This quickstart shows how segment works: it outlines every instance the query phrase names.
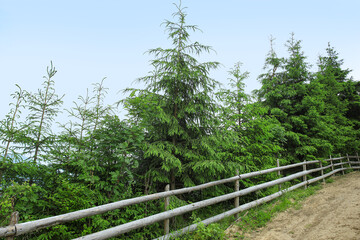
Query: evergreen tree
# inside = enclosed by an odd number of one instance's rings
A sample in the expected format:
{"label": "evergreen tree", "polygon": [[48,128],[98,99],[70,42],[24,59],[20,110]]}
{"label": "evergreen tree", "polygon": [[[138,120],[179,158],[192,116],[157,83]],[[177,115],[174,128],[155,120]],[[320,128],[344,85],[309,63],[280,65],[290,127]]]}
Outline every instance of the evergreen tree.
{"label": "evergreen tree", "polygon": [[245,133],[246,130],[244,124],[250,121],[252,117],[250,112],[248,112],[250,103],[250,96],[245,93],[245,85],[244,80],[249,77],[249,72],[242,72],[241,67],[242,63],[238,62],[234,66],[229,72],[230,77],[228,79],[230,89],[222,89],[216,94],[219,101],[220,102],[219,109],[217,116],[221,121],[222,135],[232,138],[232,144],[228,145],[220,144],[218,152],[224,152],[223,158],[228,160],[228,167],[232,167],[232,174],[238,170],[243,173],[247,171],[253,167],[252,161],[247,161],[246,158],[249,140]]}
{"label": "evergreen tree", "polygon": [[1,146],[2,152],[1,156],[5,159],[8,157],[9,153],[14,157],[18,155],[15,151],[16,147],[14,144],[18,141],[17,139],[20,133],[24,126],[23,126],[16,120],[20,118],[21,109],[25,107],[23,104],[26,98],[27,92],[22,90],[20,86],[16,85],[19,90],[12,94],[11,95],[16,102],[9,105],[13,107],[7,115],[5,119],[0,122],[0,134],[4,146]]}
{"label": "evergreen tree", "polygon": [[344,115],[347,108],[346,102],[342,101],[341,96],[344,90],[344,83],[350,80],[348,76],[351,71],[348,69],[342,69],[343,60],[339,58],[338,54],[332,46],[331,48],[330,43],[326,49],[326,56],[319,56],[318,66],[319,70],[317,74],[317,78],[320,83],[323,84],[326,89],[326,99],[327,105],[325,110],[327,114],[336,112],[338,116]]}
{"label": "evergreen tree", "polygon": [[[19,143],[23,142],[24,130],[26,127],[26,125],[19,121],[22,109],[25,107],[24,102],[26,99],[27,92],[21,89],[20,85],[16,85],[18,89],[15,93],[11,94],[12,98],[14,99],[14,103],[9,104],[13,107],[10,111],[0,123],[0,138],[3,145],[0,146],[1,151],[0,162],[0,189],[4,189],[11,184],[11,181],[16,179],[20,180],[18,179],[24,176],[19,176],[16,172],[23,167],[23,157],[19,148],[20,147]],[[27,170],[23,168],[23,173]]]}
{"label": "evergreen tree", "polygon": [[27,116],[28,126],[27,133],[26,135],[27,139],[24,143],[24,153],[30,155],[34,164],[37,164],[42,153],[46,153],[50,149],[54,139],[54,135],[51,128],[56,116],[60,112],[59,107],[63,104],[62,97],[59,97],[55,92],[54,85],[55,83],[53,78],[57,72],[51,61],[50,67],[47,67],[47,75],[42,78],[46,79],[43,83],[43,89],[38,89],[38,93],[29,94],[27,101],[28,105],[27,107],[31,113]]}
{"label": "evergreen tree", "polygon": [[150,62],[154,69],[148,76],[140,78],[139,82],[144,82],[147,87],[143,90],[132,90],[131,96],[124,101],[125,105],[129,112],[130,117],[136,122],[143,125],[146,133],[147,143],[144,149],[144,166],[146,166],[146,176],[150,177],[157,182],[171,182],[171,189],[175,189],[176,177],[178,182],[187,185],[192,185],[195,178],[203,182],[207,174],[213,176],[224,169],[224,165],[215,157],[216,153],[212,151],[213,139],[211,135],[216,131],[214,114],[216,109],[212,94],[217,82],[209,77],[209,70],[219,67],[219,62],[210,62],[200,63],[191,54],[199,55],[204,52],[210,52],[212,48],[196,42],[190,42],[189,31],[195,31],[199,28],[194,25],[187,25],[185,21],[186,14],[180,4],[173,16],[178,18],[178,22],[165,21],[164,24],[171,40],[173,48],[166,49],[160,48],[153,49],[148,52],[155,55],[155,59]]}
{"label": "evergreen tree", "polygon": [[77,181],[82,181],[89,185],[95,183],[94,176],[95,167],[99,160],[96,156],[97,142],[93,139],[93,135],[96,130],[103,127],[102,125],[106,117],[111,114],[113,110],[112,106],[107,106],[103,104],[107,91],[103,84],[104,79],[99,83],[94,84],[93,94],[89,95],[88,90],[85,97],[81,96],[77,99],[81,102],[74,102],[74,107],[67,111],[70,117],[75,118],[75,121],[71,121],[64,125],[61,125],[63,132],[58,136],[56,147],[52,152],[52,159],[55,159],[54,163]]}
{"label": "evergreen tree", "polygon": [[[326,55],[319,57],[318,65],[319,71],[314,75],[316,76],[310,85],[310,91],[316,91],[318,97],[317,102],[320,114],[318,118],[313,120],[318,127],[314,129],[315,136],[325,140],[331,144],[331,148],[327,151],[327,155],[331,154],[331,152],[339,153],[339,152],[343,153],[348,151],[348,143],[350,143],[353,138],[351,122],[349,120],[345,115],[347,111],[349,104],[345,96],[344,98],[346,85],[349,80],[348,77],[350,70],[340,68],[343,64],[343,60],[339,59],[338,53],[329,44],[326,50]],[[324,123],[321,125],[318,123]]]}
{"label": "evergreen tree", "polygon": [[279,58],[276,53],[274,49],[274,43],[275,39],[271,35],[270,42],[270,50],[266,57],[264,67],[263,69],[268,71],[266,73],[259,75],[258,79],[262,85],[261,89],[257,90],[254,90],[255,95],[257,96],[259,101],[264,102],[264,106],[265,105],[273,107],[277,107],[277,104],[280,100],[282,96],[281,87],[281,75],[279,72],[283,66],[285,59],[283,58]]}
{"label": "evergreen tree", "polygon": [[360,85],[358,81],[354,81],[349,75],[351,70],[342,68],[344,61],[339,59],[339,55],[330,44],[326,50],[327,55],[319,57],[319,71],[317,75],[327,92],[326,99],[326,114],[333,116],[336,129],[334,130],[336,151],[340,152],[357,151],[360,145],[359,141],[360,137],[359,128],[360,130]]}
{"label": "evergreen tree", "polygon": [[227,148],[223,149],[225,159],[240,171],[241,173],[255,171],[274,166],[277,153],[281,150],[279,142],[284,140],[283,136],[284,132],[279,123],[276,119],[270,116],[266,116],[267,109],[259,104],[251,101],[251,97],[245,93],[245,85],[243,81],[250,76],[248,72],[242,73],[240,68],[241,64],[237,63],[229,72],[230,76],[230,89],[222,89],[217,95],[221,104],[220,112],[218,116],[221,120],[223,129],[223,135],[232,136],[232,144],[227,145]]}
{"label": "evergreen tree", "polygon": [[[301,49],[301,41],[295,39],[293,33],[286,45],[288,49],[289,57],[285,59],[277,57],[272,47],[265,63],[265,69],[269,69],[268,72],[259,76],[262,86],[258,93],[258,95],[264,106],[268,107],[271,115],[275,116],[281,124],[286,130],[285,134],[286,142],[283,146],[286,151],[283,156],[292,162],[302,160],[313,155],[317,150],[309,144],[309,138],[307,135],[308,127],[303,117],[306,111],[306,108],[303,103],[306,96],[306,88],[312,77],[309,71],[310,66],[305,60],[307,59]],[[273,43],[273,38],[271,44]]]}
{"label": "evergreen tree", "polygon": [[360,91],[360,82],[349,79],[345,84],[345,88],[343,94],[343,101],[347,101],[348,103],[348,107],[346,112],[345,115],[350,121],[352,125],[352,137],[347,143],[347,151],[350,152],[358,152],[360,147]]}
{"label": "evergreen tree", "polygon": [[228,117],[234,131],[239,132],[242,126],[243,121],[247,121],[243,119],[246,118],[246,114],[244,114],[245,107],[250,101],[250,96],[245,93],[245,85],[244,80],[249,77],[249,72],[242,73],[240,68],[243,63],[237,62],[234,66],[228,73],[232,76],[229,78],[230,82],[229,85],[232,90],[226,89],[222,90],[217,94],[223,104],[224,108],[226,111],[223,115]]}

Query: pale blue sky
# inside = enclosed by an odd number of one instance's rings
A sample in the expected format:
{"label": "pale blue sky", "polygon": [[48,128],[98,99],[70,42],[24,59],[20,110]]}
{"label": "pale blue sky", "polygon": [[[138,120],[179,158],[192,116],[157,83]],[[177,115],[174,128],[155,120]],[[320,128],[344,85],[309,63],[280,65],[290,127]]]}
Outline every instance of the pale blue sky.
{"label": "pale blue sky", "polygon": [[[100,82],[103,77],[107,77],[104,85],[110,89],[106,102],[110,104],[124,97],[118,92],[128,87],[136,87],[132,82],[139,77],[145,76],[151,69],[148,62],[152,57],[142,53],[152,48],[170,46],[164,29],[160,24],[166,19],[172,20],[172,13],[176,10],[172,3],[176,0],[135,0],[129,1],[101,0],[52,0],[0,0],[0,72],[1,90],[0,101],[0,115],[4,116],[9,110],[10,96],[16,89],[15,84],[19,84],[25,90],[35,92],[40,87],[51,59],[58,71],[54,79],[56,83],[55,88],[59,95],[65,94],[64,107],[69,108],[79,95],[85,95],[87,88],[92,89],[92,83]],[[265,57],[269,50],[269,39],[270,35],[276,38],[275,49],[280,56],[286,56],[285,42],[289,39],[290,33],[294,31],[296,39],[302,40],[303,49],[310,63],[315,65],[319,54],[323,54],[329,41],[345,61],[344,67],[352,69],[355,81],[360,79],[360,0],[304,0],[300,1],[278,0],[183,0],[183,6],[188,7],[187,23],[198,25],[204,32],[193,34],[191,39],[213,47],[217,52],[200,59],[218,61],[224,65],[218,70],[212,72],[212,77],[227,85],[228,71],[238,61],[243,62],[243,71],[250,71],[250,77],[246,82],[248,92],[260,87],[256,77],[262,72]]]}

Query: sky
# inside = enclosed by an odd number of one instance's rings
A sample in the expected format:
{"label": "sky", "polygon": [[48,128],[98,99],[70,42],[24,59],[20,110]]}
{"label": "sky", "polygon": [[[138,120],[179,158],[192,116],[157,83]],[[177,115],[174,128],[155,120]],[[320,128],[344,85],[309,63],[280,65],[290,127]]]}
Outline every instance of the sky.
{"label": "sky", "polygon": [[[47,66],[52,62],[58,71],[54,78],[56,92],[59,96],[65,94],[63,107],[69,109],[78,98],[86,94],[87,89],[92,90],[94,83],[98,83],[105,77],[104,85],[109,89],[105,104],[111,104],[126,97],[122,91],[126,88],[140,88],[144,86],[133,83],[137,78],[146,76],[152,69],[148,62],[155,57],[144,53],[150,49],[159,47],[166,48],[172,47],[164,28],[161,24],[165,19],[173,21],[172,14],[176,9],[173,3],[178,0],[101,0],[52,0],[0,0],[0,79],[1,83],[0,106],[0,120],[10,111],[9,103],[13,101],[10,95],[17,90],[15,83],[30,92],[36,92],[42,85]],[[199,61],[217,61],[222,64],[220,68],[211,72],[211,77],[227,86],[228,82],[228,71],[239,61],[243,63],[242,70],[250,72],[250,77],[245,81],[247,93],[261,87],[257,79],[258,75],[264,72],[263,68],[266,55],[270,51],[269,36],[275,37],[275,50],[280,57],[287,56],[285,44],[291,33],[295,33],[295,39],[302,41],[302,47],[308,62],[312,64],[315,72],[318,56],[323,55],[329,41],[344,61],[344,67],[353,70],[351,74],[355,80],[360,80],[360,0],[304,0],[300,1],[278,0],[183,0],[181,5],[187,8],[187,23],[197,25],[203,32],[191,33],[190,39],[212,47],[216,52],[199,57]],[[120,116],[126,114],[120,107]]]}

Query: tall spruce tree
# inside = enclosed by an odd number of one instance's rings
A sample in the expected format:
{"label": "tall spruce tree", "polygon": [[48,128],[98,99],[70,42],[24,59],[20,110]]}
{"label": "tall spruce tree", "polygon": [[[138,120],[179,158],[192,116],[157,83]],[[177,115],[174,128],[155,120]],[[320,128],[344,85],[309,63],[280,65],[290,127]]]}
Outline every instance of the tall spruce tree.
{"label": "tall spruce tree", "polygon": [[227,159],[229,165],[237,168],[241,173],[255,171],[274,166],[276,154],[281,150],[279,142],[283,140],[283,130],[278,122],[275,118],[266,115],[266,108],[257,103],[251,102],[251,96],[245,93],[245,85],[244,80],[249,77],[249,72],[242,72],[240,68],[242,63],[236,63],[234,67],[229,71],[230,77],[229,89],[221,89],[217,94],[219,100],[221,104],[220,110],[218,116],[221,120],[224,135],[232,138],[232,144],[226,144],[224,149],[220,152],[224,152],[224,158]]}
{"label": "tall spruce tree", "polygon": [[264,102],[264,106],[265,105],[273,107],[277,107],[277,102],[279,102],[282,96],[281,81],[281,76],[280,72],[285,60],[286,59],[278,57],[274,49],[275,42],[274,44],[275,39],[271,35],[270,42],[270,50],[266,57],[264,66],[262,70],[266,70],[266,73],[259,75],[258,79],[262,85],[261,89],[257,90],[254,90],[254,92],[257,96],[259,101]]}
{"label": "tall spruce tree", "polygon": [[270,114],[275,116],[286,130],[285,134],[286,140],[284,146],[286,158],[291,162],[303,160],[316,152],[315,148],[309,145],[309,139],[307,135],[308,128],[305,121],[302,116],[305,112],[303,102],[306,95],[306,86],[310,81],[312,77],[309,71],[310,65],[306,62],[306,58],[301,48],[301,41],[295,39],[293,32],[290,39],[287,42],[286,46],[288,49],[289,57],[285,59],[277,57],[272,47],[265,63],[265,69],[269,69],[267,73],[260,75],[259,78],[262,84],[262,88],[257,92],[262,101],[263,105],[269,107]]}
{"label": "tall spruce tree", "polygon": [[336,112],[338,116],[343,115],[347,109],[346,102],[341,101],[341,96],[344,91],[344,83],[349,80],[349,76],[348,76],[351,71],[348,69],[341,69],[344,61],[341,59],[339,59],[339,54],[335,50],[329,43],[326,49],[326,56],[320,56],[318,62],[318,71],[316,76],[318,80],[326,89],[326,103],[327,101],[326,110],[327,113],[332,113]]}
{"label": "tall spruce tree", "polygon": [[343,69],[344,60],[340,59],[338,53],[329,43],[325,56],[320,56],[318,64],[319,70],[317,74],[318,79],[324,87],[327,93],[326,96],[326,103],[325,107],[326,115],[333,116],[333,123],[336,125],[334,129],[334,144],[336,152],[356,151],[360,145],[359,140],[360,135],[359,131],[360,127],[360,84],[352,79],[349,75],[351,70],[347,69]]}
{"label": "tall spruce tree", "polygon": [[171,182],[171,189],[175,189],[176,182],[187,185],[192,185],[195,180],[204,181],[207,174],[212,174],[224,170],[224,164],[218,161],[212,148],[214,138],[210,137],[216,131],[214,114],[216,109],[212,94],[217,82],[209,77],[209,70],[218,68],[219,62],[210,62],[200,63],[192,54],[199,55],[204,52],[211,52],[212,48],[190,40],[190,32],[199,30],[197,26],[186,24],[185,19],[187,15],[179,2],[176,6],[177,10],[172,16],[177,18],[177,22],[167,21],[163,22],[174,47],[168,49],[158,48],[149,50],[148,54],[153,54],[156,58],[150,62],[154,69],[149,75],[137,80],[146,84],[146,88],[142,90],[127,89],[133,91],[124,102],[130,116],[135,122],[143,125],[146,131],[147,143],[144,149],[144,161],[143,165],[146,176],[152,178],[156,182]]}
{"label": "tall spruce tree", "polygon": [[[331,144],[331,152],[342,153],[348,151],[348,145],[353,139],[352,125],[350,120],[345,116],[349,106],[349,103],[346,98],[345,90],[347,83],[349,80],[348,74],[350,73],[350,69],[342,69],[343,61],[339,57],[335,49],[328,44],[325,56],[320,56],[318,62],[318,71],[310,85],[309,92],[314,91],[315,88],[318,96],[317,103],[319,107],[320,118],[313,120],[318,127],[312,128],[317,132],[316,136],[327,141]],[[324,125],[320,125],[321,121]]]}

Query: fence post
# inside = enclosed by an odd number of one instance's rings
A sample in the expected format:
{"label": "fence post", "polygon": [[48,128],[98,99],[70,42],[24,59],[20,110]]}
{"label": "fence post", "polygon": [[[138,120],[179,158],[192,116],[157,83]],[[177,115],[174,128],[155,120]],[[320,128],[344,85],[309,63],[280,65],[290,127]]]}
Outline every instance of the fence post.
{"label": "fence post", "polygon": [[[277,167],[280,167],[280,163],[278,158],[276,161]],[[281,170],[277,171],[277,174],[280,179],[281,175],[281,171],[279,171]],[[280,183],[278,186],[279,191],[281,191],[282,187],[282,186]]]}
{"label": "fence post", "polygon": [[[342,171],[342,175],[344,175],[345,174],[343,169]],[[339,152],[339,158],[341,158],[341,154]],[[342,159],[340,159],[340,162],[343,163]],[[341,164],[341,168],[343,168],[343,164]]]}
{"label": "fence post", "polygon": [[[235,192],[239,191],[239,180],[237,180],[236,179],[234,188]],[[235,208],[239,207],[239,197],[236,197],[234,200],[234,206]],[[239,214],[237,214],[239,213],[235,214],[235,219],[238,219],[239,218]],[[236,170],[236,175],[239,176],[239,170]]]}
{"label": "fence post", "polygon": [[360,164],[360,159],[358,153],[356,153],[357,159]]}
{"label": "fence post", "polygon": [[352,166],[350,162],[349,156],[350,155],[346,154],[349,167],[352,168]]}
{"label": "fence post", "polygon": [[[165,235],[169,234],[170,230],[169,229],[169,221],[170,223],[169,219],[165,219],[164,222],[164,235]],[[170,203],[170,197],[165,197],[165,199],[164,210],[167,211],[169,207]],[[169,191],[170,190],[170,186],[168,183],[165,188],[165,191]]]}
{"label": "fence post", "polygon": [[[19,213],[20,212],[16,211],[12,213],[11,216],[9,226],[15,226],[15,224],[17,224],[19,220]],[[6,237],[6,240],[14,240],[14,236],[8,236],[10,237]]]}
{"label": "fence post", "polygon": [[[307,181],[307,175],[305,175],[304,174],[303,179],[304,182]],[[306,171],[307,168],[305,163],[303,166],[303,171]],[[307,189],[307,185],[308,184],[304,185],[304,189]],[[306,163],[306,160],[303,162]]]}
{"label": "fence post", "polygon": [[[322,162],[323,161],[319,160],[320,165],[320,169],[321,168],[323,167]],[[322,169],[321,170],[321,176],[325,175],[324,174],[324,170]],[[325,183],[325,179],[323,177],[322,182]]]}
{"label": "fence post", "polygon": [[331,167],[332,171],[334,171],[334,167],[331,155],[330,156]]}

